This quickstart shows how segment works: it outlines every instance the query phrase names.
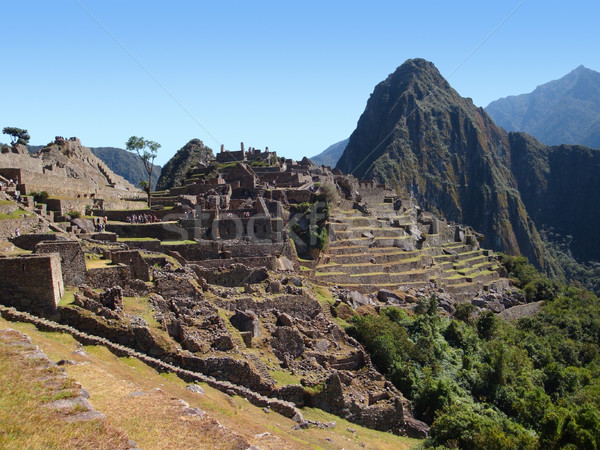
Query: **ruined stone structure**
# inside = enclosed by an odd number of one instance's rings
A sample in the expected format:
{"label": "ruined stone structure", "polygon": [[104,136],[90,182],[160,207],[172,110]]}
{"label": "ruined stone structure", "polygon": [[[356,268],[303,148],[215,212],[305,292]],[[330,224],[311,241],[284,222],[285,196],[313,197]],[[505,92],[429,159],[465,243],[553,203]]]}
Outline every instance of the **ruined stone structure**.
{"label": "ruined stone structure", "polygon": [[29,192],[49,191],[56,196],[70,197],[103,198],[110,200],[118,200],[122,197],[144,196],[142,192],[130,183],[110,170],[107,166],[76,138],[65,139],[59,136],[56,140],[45,147],[36,154],[31,155],[26,151],[0,153],[0,175],[18,181],[18,190],[24,195]]}
{"label": "ruined stone structure", "polygon": [[59,302],[64,293],[64,287],[59,253],[52,253],[45,255],[27,255],[19,257],[0,257],[0,302],[5,305],[14,307],[37,314],[50,315],[54,313]]}
{"label": "ruined stone structure", "polygon": [[[99,204],[93,218],[106,218],[105,234],[88,229],[85,219],[64,219],[71,241],[54,234],[22,236],[13,240],[15,245],[37,252],[31,257],[0,258],[0,303],[42,314],[54,314],[61,322],[77,329],[74,333],[86,342],[101,342],[119,353],[140,355],[156,367],[228,387],[257,403],[272,406],[288,415],[298,407],[317,407],[371,428],[424,437],[428,428],[411,417],[409,402],[375,370],[362,346],[337,325],[333,318],[350,318],[359,307],[375,308],[386,304],[409,309],[418,298],[436,294],[449,314],[457,301],[469,301],[496,311],[505,307],[495,298],[507,288],[509,282],[500,276],[494,254],[479,247],[481,236],[470,229],[440,219],[420,209],[411,197],[403,197],[385,186],[312,165],[309,160],[295,161],[277,159],[275,153],[242,148],[239,153],[222,151],[209,168],[203,164],[190,171],[182,185],[156,194],[154,209],[110,209],[109,203]],[[313,246],[310,260],[299,261],[295,249],[308,243],[297,240],[317,235],[329,237],[320,250]],[[57,306],[65,284],[79,286],[72,304]],[[312,287],[314,283],[329,289],[335,301],[331,305],[318,301]],[[77,141],[58,141],[64,159],[78,153]],[[275,373],[282,371],[298,379],[294,384],[275,383]],[[131,297],[146,308],[144,318],[127,304]],[[40,283],[30,287],[28,271],[39,276]],[[98,264],[86,269],[86,254]],[[70,204],[59,201],[60,217]]]}
{"label": "ruined stone structure", "polygon": [[86,274],[86,270],[85,255],[78,241],[42,241],[35,246],[35,253],[39,254],[58,253],[60,257],[61,272],[64,285],[77,286],[85,282]]}
{"label": "ruined stone structure", "polygon": [[236,162],[250,162],[259,160],[266,161],[272,157],[277,157],[276,152],[269,152],[268,147],[263,151],[251,147],[246,152],[244,144],[242,141],[240,151],[226,151],[223,145],[221,146],[220,153],[217,153],[216,158],[217,162],[221,163]]}

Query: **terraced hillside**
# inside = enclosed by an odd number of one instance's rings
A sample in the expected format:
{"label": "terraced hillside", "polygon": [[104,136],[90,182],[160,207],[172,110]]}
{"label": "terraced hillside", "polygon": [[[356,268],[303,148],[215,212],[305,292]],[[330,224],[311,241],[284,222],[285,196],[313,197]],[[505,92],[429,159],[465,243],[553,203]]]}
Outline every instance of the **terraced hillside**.
{"label": "terraced hillside", "polygon": [[431,215],[423,213],[409,202],[407,207],[394,208],[393,198],[388,199],[366,210],[353,209],[353,203],[345,201],[332,210],[328,224],[331,243],[312,273],[314,280],[320,284],[355,290],[365,294],[374,293],[382,289],[410,292],[449,293],[457,300],[470,300],[482,292],[494,288],[499,289],[507,286],[507,280],[500,278],[498,262],[492,251],[480,248],[477,237],[471,230],[437,219]]}

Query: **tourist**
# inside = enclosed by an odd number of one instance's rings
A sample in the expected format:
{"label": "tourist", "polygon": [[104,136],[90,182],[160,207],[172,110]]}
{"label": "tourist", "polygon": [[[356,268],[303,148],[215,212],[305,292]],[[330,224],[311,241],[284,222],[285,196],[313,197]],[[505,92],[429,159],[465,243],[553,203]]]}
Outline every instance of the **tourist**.
{"label": "tourist", "polygon": [[15,237],[19,237],[20,236],[20,232],[19,228],[16,228],[15,231]]}

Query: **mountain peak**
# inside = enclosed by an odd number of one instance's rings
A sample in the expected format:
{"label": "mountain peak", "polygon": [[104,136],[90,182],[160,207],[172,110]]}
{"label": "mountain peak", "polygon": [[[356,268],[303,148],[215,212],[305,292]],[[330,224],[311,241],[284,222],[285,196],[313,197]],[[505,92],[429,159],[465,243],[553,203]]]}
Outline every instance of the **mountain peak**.
{"label": "mountain peak", "polygon": [[391,74],[388,77],[383,83],[402,84],[416,81],[423,85],[431,84],[444,89],[451,89],[450,86],[433,63],[421,58],[417,58],[413,59],[408,59]]}
{"label": "mountain peak", "polygon": [[492,102],[485,108],[497,124],[509,131],[524,131],[548,145],[571,144],[583,145],[600,149],[600,73],[581,65],[559,79],[539,85],[532,93],[503,98]]}
{"label": "mountain peak", "polygon": [[544,265],[541,244],[536,230],[527,220],[525,209],[516,190],[517,184],[509,170],[510,154],[507,134],[495,125],[486,113],[458,94],[438,71],[434,64],[423,59],[411,59],[404,63],[375,88],[343,154],[336,167],[359,178],[374,179],[399,187],[406,195],[413,194],[424,208],[440,211],[450,220],[475,226],[490,239],[492,247],[513,253],[522,252],[540,267]]}

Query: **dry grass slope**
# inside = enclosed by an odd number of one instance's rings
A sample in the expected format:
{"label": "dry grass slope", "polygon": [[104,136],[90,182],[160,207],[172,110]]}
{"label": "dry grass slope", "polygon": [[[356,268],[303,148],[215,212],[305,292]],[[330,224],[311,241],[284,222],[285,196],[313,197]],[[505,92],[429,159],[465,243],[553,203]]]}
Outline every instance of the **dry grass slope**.
{"label": "dry grass slope", "polygon": [[130,438],[141,448],[247,448],[253,444],[261,449],[354,448],[404,449],[418,446],[420,441],[371,430],[350,423],[319,410],[302,410],[306,419],[337,423],[335,427],[324,430],[319,429],[293,430],[294,422],[275,413],[267,413],[237,396],[231,397],[202,384],[205,395],[198,394],[186,389],[186,383],[172,374],[159,374],[138,360],[131,358],[118,358],[103,347],[86,346],[84,355],[73,352],[80,346],[70,335],[37,331],[31,324],[11,323],[0,318],[0,329],[15,328],[27,334],[52,360],[68,359],[79,363],[64,366],[69,378],[78,382],[90,393],[90,401],[97,410],[105,414],[107,420],[71,424],[39,407],[41,400],[34,374],[25,366],[4,354],[0,354],[0,382],[9,387],[0,397],[0,429],[9,431],[0,435],[0,448],[125,448]]}

